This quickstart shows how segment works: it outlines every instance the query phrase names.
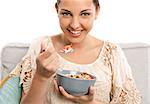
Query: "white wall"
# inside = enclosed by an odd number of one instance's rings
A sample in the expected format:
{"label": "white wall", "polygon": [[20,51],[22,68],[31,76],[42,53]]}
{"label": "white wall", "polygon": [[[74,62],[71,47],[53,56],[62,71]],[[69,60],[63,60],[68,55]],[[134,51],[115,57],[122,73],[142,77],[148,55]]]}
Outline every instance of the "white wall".
{"label": "white wall", "polygon": [[[24,42],[29,42],[38,36],[55,34],[60,32],[60,29],[58,23],[57,15],[54,8],[54,4],[56,0],[0,0],[0,48],[5,44],[9,42],[15,42],[13,41]],[[98,19],[95,24],[95,26],[92,32],[96,37],[106,39],[113,40],[119,42],[150,42],[150,39],[147,37],[150,36],[150,11],[149,0],[100,0],[101,4],[101,10],[100,15]]]}

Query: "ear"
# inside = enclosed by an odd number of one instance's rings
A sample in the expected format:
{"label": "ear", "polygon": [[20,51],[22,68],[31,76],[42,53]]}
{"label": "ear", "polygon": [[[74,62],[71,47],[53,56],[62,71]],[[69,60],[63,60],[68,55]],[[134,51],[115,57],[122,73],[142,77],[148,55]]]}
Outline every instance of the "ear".
{"label": "ear", "polygon": [[58,14],[58,5],[59,4],[55,3],[55,8]]}

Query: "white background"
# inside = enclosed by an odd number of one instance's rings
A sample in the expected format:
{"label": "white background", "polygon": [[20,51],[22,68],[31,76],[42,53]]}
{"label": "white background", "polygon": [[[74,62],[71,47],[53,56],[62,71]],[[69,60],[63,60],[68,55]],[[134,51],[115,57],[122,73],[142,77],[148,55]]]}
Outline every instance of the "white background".
{"label": "white background", "polygon": [[[0,0],[0,49],[5,44],[11,42],[31,42],[33,39],[43,35],[51,35],[56,34],[60,32],[60,28],[59,28],[57,15],[54,6],[54,4],[56,0]],[[101,9],[99,17],[95,22],[95,25],[92,31],[92,34],[97,37],[103,39],[112,40],[118,42],[150,42],[150,37],[149,39],[150,33],[150,0],[100,0],[101,5]]]}

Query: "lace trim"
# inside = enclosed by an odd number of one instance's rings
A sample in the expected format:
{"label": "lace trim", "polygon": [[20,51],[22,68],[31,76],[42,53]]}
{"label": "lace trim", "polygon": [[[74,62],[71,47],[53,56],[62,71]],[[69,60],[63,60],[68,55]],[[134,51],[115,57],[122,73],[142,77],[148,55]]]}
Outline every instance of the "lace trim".
{"label": "lace trim", "polygon": [[141,96],[139,92],[136,88],[136,87],[133,81],[129,79],[130,80],[126,80],[128,81],[124,84],[124,88],[117,87],[115,88],[115,92],[112,97],[113,97],[113,98],[110,104],[141,104]]}
{"label": "lace trim", "polygon": [[107,41],[103,51],[102,56],[103,56],[102,59],[104,63],[104,65],[105,65],[109,68],[111,68],[111,63],[110,63],[113,57],[112,51],[117,49],[117,46],[115,44],[108,42]]}
{"label": "lace trim", "polygon": [[29,89],[32,82],[33,76],[33,71],[31,65],[31,58],[29,57],[25,58],[21,63],[21,69],[22,69],[20,77],[21,79],[20,84],[22,84],[24,92],[27,93]]}
{"label": "lace trim", "polygon": [[[118,87],[112,86],[112,87],[114,91],[115,92],[111,92],[110,95],[111,100],[110,104],[141,104],[141,96],[139,92],[136,88],[134,81],[131,79],[127,79],[127,80],[124,84],[122,89],[122,87]],[[106,46],[104,48],[102,55],[103,57],[102,58],[104,65],[105,65],[109,68],[112,69],[111,66],[112,68],[111,62],[113,62],[113,51],[117,51],[117,45],[113,43],[109,42],[106,42]]]}
{"label": "lace trim", "polygon": [[20,63],[18,64],[17,64],[13,71],[8,74],[11,76],[15,75],[16,76],[20,76],[21,71],[21,67]]}

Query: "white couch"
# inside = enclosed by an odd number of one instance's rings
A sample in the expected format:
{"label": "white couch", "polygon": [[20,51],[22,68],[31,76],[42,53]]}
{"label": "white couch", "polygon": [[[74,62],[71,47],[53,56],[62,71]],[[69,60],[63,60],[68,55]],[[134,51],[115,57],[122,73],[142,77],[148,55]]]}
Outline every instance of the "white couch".
{"label": "white couch", "polygon": [[[135,79],[137,86],[139,89],[142,95],[143,99],[143,104],[150,104],[150,100],[147,99],[150,98],[150,63],[150,45],[142,43],[133,43],[127,44],[127,43],[125,44],[120,44],[120,45],[125,53],[125,54],[132,69],[133,73],[133,75]],[[27,51],[28,49],[29,44],[19,43],[10,43],[12,44],[8,44],[2,49],[1,56],[1,76],[2,78],[12,70],[21,59]]]}

